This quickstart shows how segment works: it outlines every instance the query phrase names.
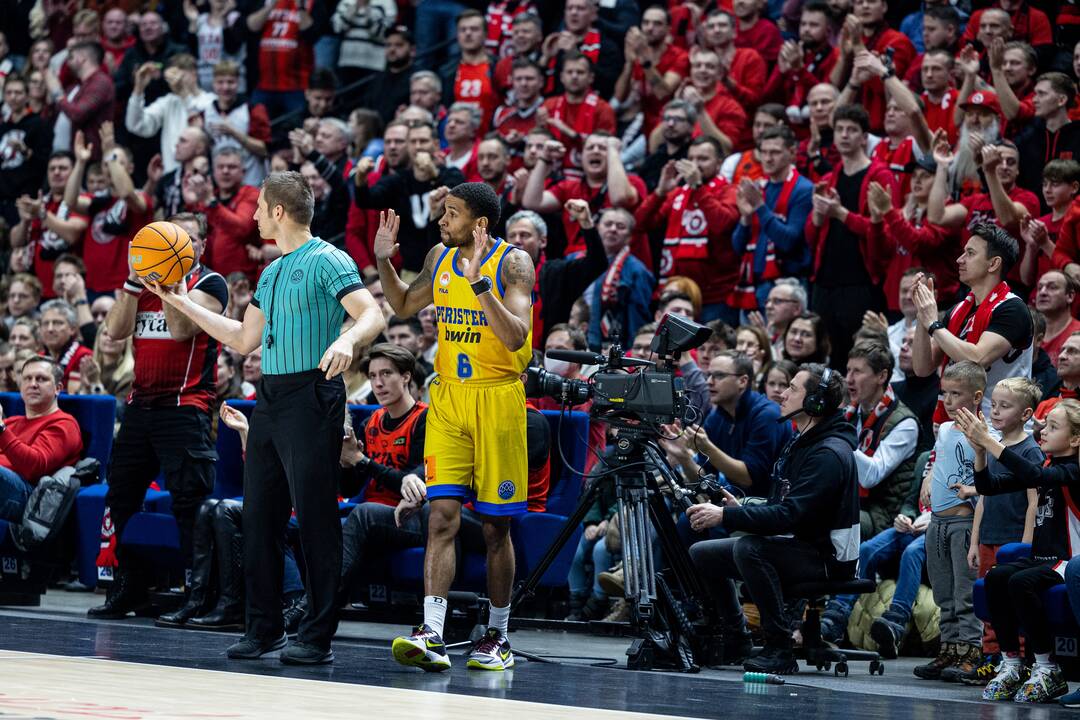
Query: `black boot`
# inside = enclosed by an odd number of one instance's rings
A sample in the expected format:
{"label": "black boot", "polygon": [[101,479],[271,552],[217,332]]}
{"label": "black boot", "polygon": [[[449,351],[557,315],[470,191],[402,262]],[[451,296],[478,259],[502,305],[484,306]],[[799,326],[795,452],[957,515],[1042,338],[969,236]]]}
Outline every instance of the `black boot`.
{"label": "black boot", "polygon": [[171,627],[181,627],[190,619],[206,612],[211,598],[214,559],[213,524],[212,526],[213,511],[219,500],[207,500],[199,507],[195,521],[192,546],[193,554],[193,565],[191,575],[191,582],[185,604],[176,611],[159,616],[155,622],[156,626]]}
{"label": "black boot", "polygon": [[215,536],[217,547],[220,578],[220,593],[217,605],[207,614],[189,619],[186,623],[188,627],[200,629],[229,630],[242,630],[244,625],[243,600],[244,596],[243,555],[243,537],[238,528],[228,521],[223,508],[219,505],[215,520]]}
{"label": "black boot", "polygon": [[307,602],[306,593],[300,592],[291,597],[286,598],[283,611],[283,617],[286,634],[291,636],[297,633],[300,623],[307,609]]}
{"label": "black boot", "polygon": [[105,604],[87,610],[88,619],[121,619],[145,606],[148,601],[146,588],[142,581],[133,572],[121,567],[116,574],[116,578],[107,593]]}

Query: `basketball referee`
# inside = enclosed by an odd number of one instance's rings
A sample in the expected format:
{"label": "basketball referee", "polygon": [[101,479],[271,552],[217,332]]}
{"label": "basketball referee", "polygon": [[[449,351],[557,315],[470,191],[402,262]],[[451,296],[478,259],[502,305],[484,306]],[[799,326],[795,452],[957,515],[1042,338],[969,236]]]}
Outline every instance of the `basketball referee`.
{"label": "basketball referee", "polygon": [[[151,288],[219,341],[245,354],[262,345],[262,374],[251,424],[245,467],[243,520],[246,593],[246,635],[226,652],[231,659],[253,659],[282,648],[281,661],[290,664],[319,664],[333,662],[331,643],[337,624],[336,591],[342,560],[342,540],[337,501],[346,394],[340,374],[351,364],[356,348],[366,346],[385,329],[384,317],[371,294],[364,288],[353,259],[310,233],[314,201],[309,184],[298,172],[276,172],[263,181],[255,216],[262,239],[275,239],[283,254],[264,269],[242,323],[213,313],[190,300],[183,285]],[[285,531],[292,507],[296,510],[304,562],[308,609],[300,625],[297,641],[288,646],[280,607]],[[346,311],[357,321],[347,332],[340,332]]]}

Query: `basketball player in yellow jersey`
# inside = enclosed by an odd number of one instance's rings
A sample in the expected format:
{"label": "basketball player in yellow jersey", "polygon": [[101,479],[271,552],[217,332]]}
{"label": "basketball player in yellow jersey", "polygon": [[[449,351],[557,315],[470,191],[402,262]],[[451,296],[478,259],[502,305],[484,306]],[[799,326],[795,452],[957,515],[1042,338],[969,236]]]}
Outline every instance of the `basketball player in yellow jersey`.
{"label": "basketball player in yellow jersey", "polygon": [[515,664],[506,635],[514,570],[514,555],[509,534],[511,516],[526,512],[527,488],[526,416],[524,389],[520,377],[531,357],[531,296],[536,278],[533,264],[528,254],[488,235],[488,229],[499,220],[500,202],[494,191],[485,183],[465,183],[450,190],[439,225],[441,241],[427,253],[422,273],[408,286],[400,279],[390,261],[399,249],[396,240],[399,220],[392,210],[382,213],[374,247],[384,294],[398,316],[408,317],[434,302],[439,334],[424,450],[427,496],[430,502],[429,532],[425,560],[424,622],[410,635],[394,639],[392,650],[397,662],[431,671],[445,671],[451,666],[442,638],[448,593],[455,574],[455,538],[460,527],[461,503],[471,500],[484,521],[490,609],[488,632],[470,653],[467,667],[501,672]]}

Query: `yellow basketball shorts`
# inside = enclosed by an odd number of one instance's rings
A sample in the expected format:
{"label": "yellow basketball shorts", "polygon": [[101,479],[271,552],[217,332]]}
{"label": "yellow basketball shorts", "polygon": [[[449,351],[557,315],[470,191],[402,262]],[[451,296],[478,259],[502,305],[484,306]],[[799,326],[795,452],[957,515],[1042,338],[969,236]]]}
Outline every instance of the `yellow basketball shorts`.
{"label": "yellow basketball shorts", "polygon": [[463,384],[437,377],[430,385],[430,404],[427,413],[424,455],[428,499],[457,498],[465,502],[472,500],[477,513],[492,516],[505,516],[525,513],[527,509],[528,477],[525,398],[523,385],[517,377],[492,384],[476,383]]}

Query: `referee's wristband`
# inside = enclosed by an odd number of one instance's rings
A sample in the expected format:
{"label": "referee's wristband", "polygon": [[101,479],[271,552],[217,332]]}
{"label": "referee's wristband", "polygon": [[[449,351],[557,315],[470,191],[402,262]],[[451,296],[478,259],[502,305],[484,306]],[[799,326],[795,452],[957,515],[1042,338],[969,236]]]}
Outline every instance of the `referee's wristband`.
{"label": "referee's wristband", "polygon": [[141,284],[133,282],[130,280],[125,280],[122,290],[126,293],[133,296],[139,296],[143,289]]}

